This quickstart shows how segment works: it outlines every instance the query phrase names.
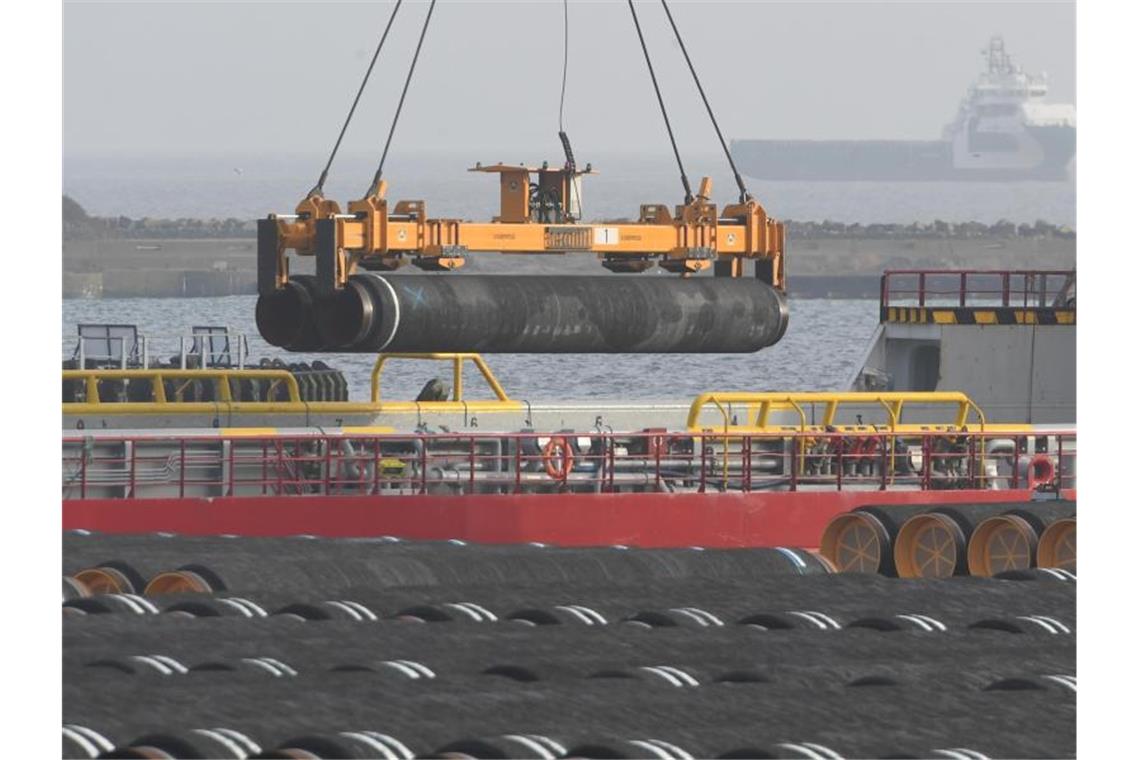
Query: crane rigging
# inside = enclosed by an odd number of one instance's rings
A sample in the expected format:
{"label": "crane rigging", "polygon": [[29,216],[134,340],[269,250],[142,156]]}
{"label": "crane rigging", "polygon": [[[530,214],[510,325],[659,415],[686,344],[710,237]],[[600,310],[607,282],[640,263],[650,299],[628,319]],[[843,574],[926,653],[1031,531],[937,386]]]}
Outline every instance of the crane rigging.
{"label": "crane rigging", "polygon": [[[272,214],[258,222],[258,328],[269,343],[296,351],[441,350],[659,352],[754,351],[780,340],[788,319],[784,291],[784,230],[747,191],[729,153],[710,104],[666,0],[660,0],[737,182],[740,201],[719,208],[711,201],[712,181],[704,176],[694,194],[689,183],[633,1],[627,2],[682,181],[684,201],[671,209],[665,203],[642,203],[636,221],[600,224],[582,222],[580,182],[594,167],[578,167],[563,122],[569,57],[569,10],[563,2],[564,50],[558,133],[565,157],[562,167],[478,163],[468,171],[499,175],[500,211],[489,223],[430,217],[422,199],[389,203],[383,169],[435,8],[435,0],[428,7],[373,180],[362,198],[349,202],[343,214],[338,203],[323,196],[323,184],[402,3],[397,0],[319,181],[290,215]],[[455,281],[417,278],[416,298],[407,297],[406,277],[387,275],[409,263],[428,272],[450,272],[464,266],[469,255],[486,252],[538,254],[593,253],[611,273],[638,274],[656,266],[682,277],[677,287],[636,279],[561,275],[481,277],[467,276]],[[315,258],[315,276],[289,276],[289,252]],[[610,301],[636,304],[637,309],[621,318],[601,315]],[[545,294],[539,301],[518,296],[516,286]],[[711,270],[714,277],[699,286],[690,276]],[[728,286],[752,271],[749,287]],[[582,293],[606,294],[601,302]]]}

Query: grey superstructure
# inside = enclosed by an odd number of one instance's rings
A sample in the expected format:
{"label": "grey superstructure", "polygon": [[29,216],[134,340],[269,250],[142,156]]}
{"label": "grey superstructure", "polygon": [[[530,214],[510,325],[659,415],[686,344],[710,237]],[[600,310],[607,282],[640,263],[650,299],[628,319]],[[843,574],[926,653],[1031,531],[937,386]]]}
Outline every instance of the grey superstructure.
{"label": "grey superstructure", "polygon": [[1047,87],[1044,75],[1029,75],[1011,61],[1001,37],[993,37],[985,51],[988,64],[963,99],[953,120],[944,129],[941,139],[925,141],[901,140],[733,140],[733,156],[744,173],[757,179],[786,180],[1010,181],[1015,180],[1061,181],[1068,179],[1077,143],[1074,105],[1046,103]]}

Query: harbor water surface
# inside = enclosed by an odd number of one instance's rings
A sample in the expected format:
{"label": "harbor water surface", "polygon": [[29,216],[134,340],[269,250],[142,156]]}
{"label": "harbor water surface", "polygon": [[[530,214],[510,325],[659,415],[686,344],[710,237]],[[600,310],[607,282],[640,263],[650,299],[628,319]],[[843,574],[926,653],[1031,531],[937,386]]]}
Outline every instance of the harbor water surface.
{"label": "harbor water surface", "polygon": [[[877,300],[792,300],[788,330],[779,344],[752,354],[487,355],[486,359],[508,393],[515,398],[536,401],[604,399],[628,403],[655,400],[686,401],[702,392],[714,390],[751,391],[774,390],[843,390],[862,360],[878,320]],[[320,360],[345,372],[353,400],[368,399],[373,356],[362,354],[292,354],[265,344],[258,334],[253,319],[256,296],[234,296],[217,298],[64,300],[62,352],[66,359],[75,351],[78,323],[134,323],[147,338],[150,360],[168,360],[179,353],[179,334],[188,335],[193,325],[218,325],[246,335],[251,361],[279,357],[288,362]],[[450,380],[449,368],[440,363],[397,361],[383,371],[383,397],[398,399],[413,399],[425,382],[437,376]],[[490,398],[480,378],[469,369],[465,376],[465,398]]]}

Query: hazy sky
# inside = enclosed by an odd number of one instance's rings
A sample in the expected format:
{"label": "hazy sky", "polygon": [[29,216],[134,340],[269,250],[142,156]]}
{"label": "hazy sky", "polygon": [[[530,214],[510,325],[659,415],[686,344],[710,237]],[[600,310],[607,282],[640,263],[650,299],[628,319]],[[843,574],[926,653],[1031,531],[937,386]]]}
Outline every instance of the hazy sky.
{"label": "hazy sky", "polygon": [[[64,147],[67,154],[153,154],[319,152],[331,147],[393,2],[72,2],[64,3]],[[670,4],[727,136],[789,138],[936,138],[983,62],[980,51],[992,34],[1001,33],[1013,58],[1031,72],[1048,71],[1052,101],[1075,102],[1075,8],[1072,2],[674,2]],[[397,133],[394,151],[504,149],[507,161],[557,154],[558,99],[562,60],[562,1],[497,2],[439,0]],[[623,0],[570,0],[570,68],[565,124],[579,154],[609,150],[669,150],[628,9]],[[405,1],[344,144],[347,151],[379,151],[427,8],[426,0]],[[680,143],[692,149],[712,149],[715,138],[658,3],[641,1],[638,9]]]}

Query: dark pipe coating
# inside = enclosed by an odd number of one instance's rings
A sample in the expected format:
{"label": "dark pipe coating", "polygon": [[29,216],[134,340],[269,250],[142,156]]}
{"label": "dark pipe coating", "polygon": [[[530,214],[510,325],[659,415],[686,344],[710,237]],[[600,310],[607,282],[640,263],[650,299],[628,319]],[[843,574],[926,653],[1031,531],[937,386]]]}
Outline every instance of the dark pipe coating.
{"label": "dark pipe coating", "polygon": [[[785,295],[754,278],[681,278],[642,276],[507,276],[485,275],[391,276],[368,273],[353,275],[347,287],[329,298],[314,301],[311,321],[297,315],[306,309],[311,291],[303,287],[284,297],[280,291],[258,300],[258,326],[267,341],[294,350],[325,350],[345,352],[432,352],[467,351],[524,353],[750,353],[778,342],[786,328],[788,316]],[[320,336],[318,349],[310,349],[300,336],[309,327]]]}
{"label": "dark pipe coating", "polygon": [[267,295],[259,296],[255,310],[255,319],[260,335],[272,345],[294,351],[316,351],[320,345],[314,323],[314,307],[316,288],[315,277],[308,275],[296,275],[291,278],[284,288]]}

